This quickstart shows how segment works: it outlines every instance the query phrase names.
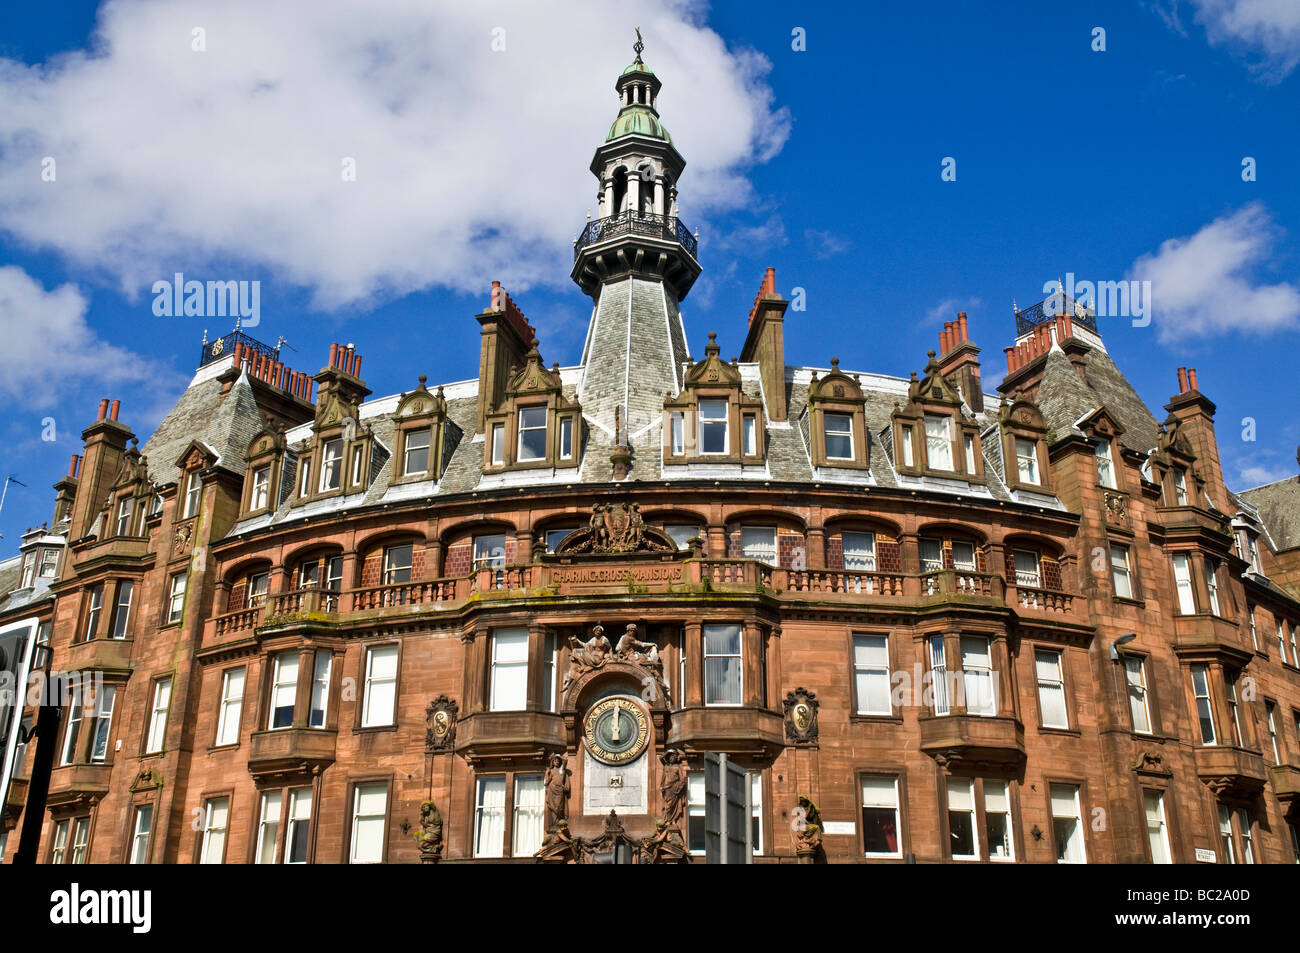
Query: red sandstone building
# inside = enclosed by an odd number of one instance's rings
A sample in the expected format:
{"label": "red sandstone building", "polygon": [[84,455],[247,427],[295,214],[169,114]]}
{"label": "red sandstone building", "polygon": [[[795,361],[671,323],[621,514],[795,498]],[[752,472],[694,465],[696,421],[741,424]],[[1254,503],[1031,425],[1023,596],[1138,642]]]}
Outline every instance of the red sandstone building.
{"label": "red sandstone building", "polygon": [[[1190,370],[1159,414],[1147,407],[1110,358],[1091,312],[1060,294],[1019,314],[1003,384],[988,394],[963,313],[911,378],[785,364],[782,300],[770,269],[750,310],[738,359],[727,360],[715,338],[693,355],[678,307],[700,272],[695,238],[678,217],[677,186],[685,165],[657,115],[658,80],[639,57],[617,80],[620,112],[592,162],[602,208],[577,239],[572,278],[595,302],[580,364],[546,366],[525,315],[497,284],[483,313],[480,378],[373,398],[352,347],[331,346],[328,364],[311,376],[281,365],[278,352],[237,331],[207,343],[191,385],[143,447],[106,401],[57,492],[51,528],[32,531],[0,572],[0,631],[23,622],[48,633],[55,670],[92,676],[60,718],[37,859],[44,863],[306,863],[585,859],[620,836],[637,849],[667,823],[643,857],[672,860],[703,848],[703,753],[724,752],[750,771],[755,862],[1297,862],[1300,785],[1300,486],[1293,480],[1234,494],[1223,483],[1210,402]],[[3,815],[10,860],[25,813],[34,745],[19,745]],[[601,838],[613,809],[624,832]]]}

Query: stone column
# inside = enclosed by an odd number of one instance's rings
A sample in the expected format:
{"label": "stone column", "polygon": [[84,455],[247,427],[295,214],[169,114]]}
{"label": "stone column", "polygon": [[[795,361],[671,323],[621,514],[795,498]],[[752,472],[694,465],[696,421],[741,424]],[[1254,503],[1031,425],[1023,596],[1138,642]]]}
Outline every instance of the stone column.
{"label": "stone column", "polygon": [[683,707],[699,707],[702,703],[702,664],[703,660],[702,627],[701,623],[689,620],[685,625],[686,663],[686,684],[681,703]]}

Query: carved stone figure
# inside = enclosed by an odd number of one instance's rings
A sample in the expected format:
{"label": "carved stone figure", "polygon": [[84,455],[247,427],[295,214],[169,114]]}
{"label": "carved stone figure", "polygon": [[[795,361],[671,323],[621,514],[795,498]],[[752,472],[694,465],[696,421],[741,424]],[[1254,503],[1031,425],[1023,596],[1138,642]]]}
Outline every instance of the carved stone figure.
{"label": "carved stone figure", "polygon": [[642,665],[657,672],[661,670],[662,664],[657,647],[654,643],[641,641],[636,638],[637,628],[635,624],[629,624],[617,644],[614,654],[620,660]]}
{"label": "carved stone figure", "polygon": [[540,849],[534,856],[537,862],[575,864],[580,863],[582,852],[582,845],[571,836],[566,820],[560,819],[554,829],[547,834]]}
{"label": "carved stone figure", "polygon": [[600,668],[609,660],[613,653],[610,642],[604,635],[603,626],[598,625],[593,628],[591,638],[584,642],[579,640],[576,636],[570,635],[568,641],[571,649],[569,663],[569,668],[562,686],[562,693],[567,692],[573,681],[589,671]]}
{"label": "carved stone figure", "polygon": [[688,765],[678,749],[669,749],[661,758],[662,770],[661,774],[660,791],[663,807],[663,822],[666,827],[675,828],[680,825],[686,803],[687,789]]}
{"label": "carved stone figure", "polygon": [[443,819],[434,801],[427,800],[421,803],[420,813],[421,829],[416,836],[422,863],[435,863],[440,860],[443,846]]}
{"label": "carved stone figure", "polygon": [[822,821],[818,809],[808,797],[801,795],[798,799],[798,804],[793,832],[795,850],[801,862],[814,863],[818,861],[823,853],[822,842]]}
{"label": "carved stone figure", "polygon": [[570,792],[569,773],[565,758],[558,753],[552,755],[544,777],[545,797],[545,830],[549,832],[561,824],[567,824],[567,803]]}
{"label": "carved stone figure", "polygon": [[690,856],[686,849],[679,829],[668,827],[662,820],[656,823],[655,834],[643,841],[643,862],[650,864],[690,863]]}
{"label": "carved stone figure", "polygon": [[587,527],[570,535],[556,551],[561,554],[579,553],[612,554],[643,551],[656,552],[674,552],[678,547],[663,531],[647,525],[639,511],[639,504],[619,503],[593,504]]}

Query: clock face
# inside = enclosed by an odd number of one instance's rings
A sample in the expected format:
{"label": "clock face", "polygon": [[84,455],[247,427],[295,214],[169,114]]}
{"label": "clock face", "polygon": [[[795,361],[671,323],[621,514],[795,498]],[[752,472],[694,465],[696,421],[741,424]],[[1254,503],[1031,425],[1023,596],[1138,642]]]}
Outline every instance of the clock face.
{"label": "clock face", "polygon": [[631,698],[616,696],[601,700],[589,710],[584,720],[584,737],[587,749],[597,760],[610,765],[627,764],[637,759],[645,750],[649,739],[649,718],[645,709],[636,701]]}

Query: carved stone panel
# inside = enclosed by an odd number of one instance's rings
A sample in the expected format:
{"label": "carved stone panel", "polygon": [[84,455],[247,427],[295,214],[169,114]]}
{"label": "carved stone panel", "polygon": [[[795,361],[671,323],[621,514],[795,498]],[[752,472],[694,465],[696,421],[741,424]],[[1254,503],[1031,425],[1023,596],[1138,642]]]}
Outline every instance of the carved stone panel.
{"label": "carved stone panel", "polygon": [[819,747],[817,714],[819,705],[814,693],[800,687],[787,694],[783,702],[786,738],[788,743],[797,746]]}
{"label": "carved stone panel", "polygon": [[444,695],[441,695],[426,708],[426,752],[429,753],[452,750],[454,746],[458,703]]}

